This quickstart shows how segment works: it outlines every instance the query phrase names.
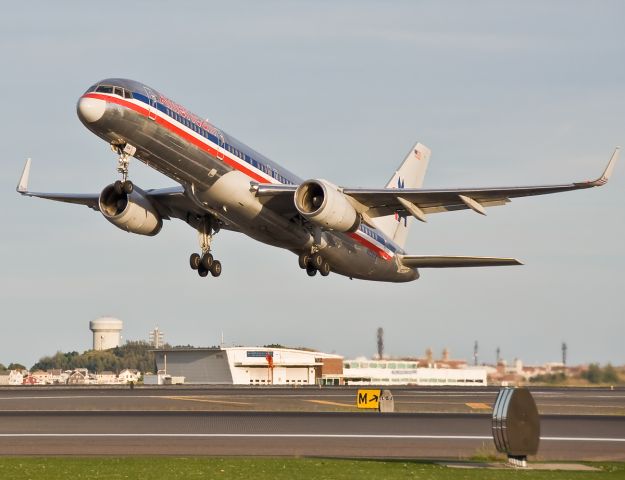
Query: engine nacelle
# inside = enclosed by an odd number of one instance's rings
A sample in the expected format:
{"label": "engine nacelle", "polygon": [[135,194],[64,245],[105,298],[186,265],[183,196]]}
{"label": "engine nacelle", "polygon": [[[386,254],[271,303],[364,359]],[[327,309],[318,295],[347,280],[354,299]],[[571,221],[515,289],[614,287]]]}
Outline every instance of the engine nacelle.
{"label": "engine nacelle", "polygon": [[99,199],[99,208],[104,217],[110,222],[117,227],[128,232],[142,235],[153,236],[160,232],[162,225],[162,218],[144,193],[136,187],[130,194],[116,192],[113,183],[104,188],[101,193]]}
{"label": "engine nacelle", "polygon": [[342,232],[353,232],[357,230],[360,224],[360,216],[344,194],[338,190],[337,186],[325,180],[313,180],[304,181],[296,190],[294,200],[296,208],[303,217],[325,228]]}

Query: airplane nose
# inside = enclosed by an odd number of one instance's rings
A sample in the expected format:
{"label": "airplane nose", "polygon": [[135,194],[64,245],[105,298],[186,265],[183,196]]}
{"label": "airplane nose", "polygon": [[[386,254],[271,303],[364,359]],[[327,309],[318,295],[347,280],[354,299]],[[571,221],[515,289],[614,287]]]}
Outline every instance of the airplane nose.
{"label": "airplane nose", "polygon": [[77,112],[79,117],[83,122],[90,123],[98,121],[104,114],[106,107],[106,103],[104,100],[85,97],[81,97],[77,106]]}

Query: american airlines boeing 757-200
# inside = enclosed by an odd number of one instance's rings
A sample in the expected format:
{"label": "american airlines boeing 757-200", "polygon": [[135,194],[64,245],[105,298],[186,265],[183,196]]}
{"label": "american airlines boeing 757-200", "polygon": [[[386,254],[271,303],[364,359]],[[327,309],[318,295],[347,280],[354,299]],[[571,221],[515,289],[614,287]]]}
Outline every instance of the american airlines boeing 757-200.
{"label": "american airlines boeing 757-200", "polygon": [[[299,266],[311,276],[333,272],[352,278],[392,282],[407,282],[419,278],[418,268],[470,267],[520,265],[514,258],[409,255],[403,250],[412,218],[425,222],[428,214],[469,209],[484,215],[486,207],[505,205],[512,198],[555,193],[601,186],[607,182],[617,160],[619,149],[615,150],[604,172],[597,180],[555,185],[485,188],[424,189],[422,186],[431,151],[420,142],[414,145],[384,188],[354,188],[338,186],[324,179],[303,180],[167,97],[142,83],[125,79],[107,79],[93,85],[78,99],[77,110],[79,118],[88,129],[108,143],[117,155],[117,170],[122,178],[93,194],[36,193],[28,190],[30,159],[26,163],[16,191],[24,195],[84,205],[102,213],[105,218],[119,228],[132,233],[151,236],[159,233],[164,219],[178,218],[198,230],[201,253],[190,255],[190,265],[201,277],[221,275],[222,265],[212,254],[212,238],[221,229],[241,232],[258,241],[295,252],[299,259]],[[128,180],[129,162],[132,156],[180,184],[172,188],[143,190]]]}

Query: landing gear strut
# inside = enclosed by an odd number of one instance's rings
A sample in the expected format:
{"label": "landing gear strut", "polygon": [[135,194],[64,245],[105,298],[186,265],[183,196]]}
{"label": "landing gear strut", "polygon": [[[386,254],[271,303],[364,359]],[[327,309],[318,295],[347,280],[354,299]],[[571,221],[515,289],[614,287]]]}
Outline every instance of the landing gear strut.
{"label": "landing gear strut", "polygon": [[318,271],[322,276],[328,276],[331,270],[330,264],[317,252],[313,253],[307,253],[305,252],[299,255],[298,261],[300,268],[305,269],[309,277],[315,276]]}
{"label": "landing gear strut", "polygon": [[200,277],[206,277],[210,271],[212,277],[219,277],[222,271],[221,261],[215,260],[213,256],[210,252],[212,239],[213,235],[219,231],[218,221],[212,217],[204,217],[201,222],[198,228],[198,236],[201,250],[201,254],[196,253],[192,253],[189,260],[191,269],[196,270]]}
{"label": "landing gear strut", "polygon": [[122,175],[122,180],[117,180],[114,184],[114,191],[119,194],[125,193],[126,194],[131,194],[134,189],[133,183],[128,178],[130,158],[136,153],[136,148],[129,144],[121,144],[111,143],[111,149],[118,154],[117,167],[117,172]]}

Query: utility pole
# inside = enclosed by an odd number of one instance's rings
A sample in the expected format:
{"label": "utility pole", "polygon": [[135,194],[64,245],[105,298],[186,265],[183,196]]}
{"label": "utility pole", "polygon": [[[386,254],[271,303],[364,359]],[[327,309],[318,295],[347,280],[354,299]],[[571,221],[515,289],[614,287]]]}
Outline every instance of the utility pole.
{"label": "utility pole", "polygon": [[383,359],[384,349],[384,331],[382,327],[377,328],[377,345],[378,359],[381,360]]}
{"label": "utility pole", "polygon": [[478,342],[479,341],[475,340],[474,345],[474,365],[477,366],[478,364]]}
{"label": "utility pole", "polygon": [[500,364],[499,363],[501,359],[500,352],[501,354],[500,347],[497,347],[496,352],[496,364]]}
{"label": "utility pole", "polygon": [[567,351],[568,348],[566,343],[564,342],[563,341],[561,346],[562,352],[562,361],[563,367],[566,367],[566,363]]}

